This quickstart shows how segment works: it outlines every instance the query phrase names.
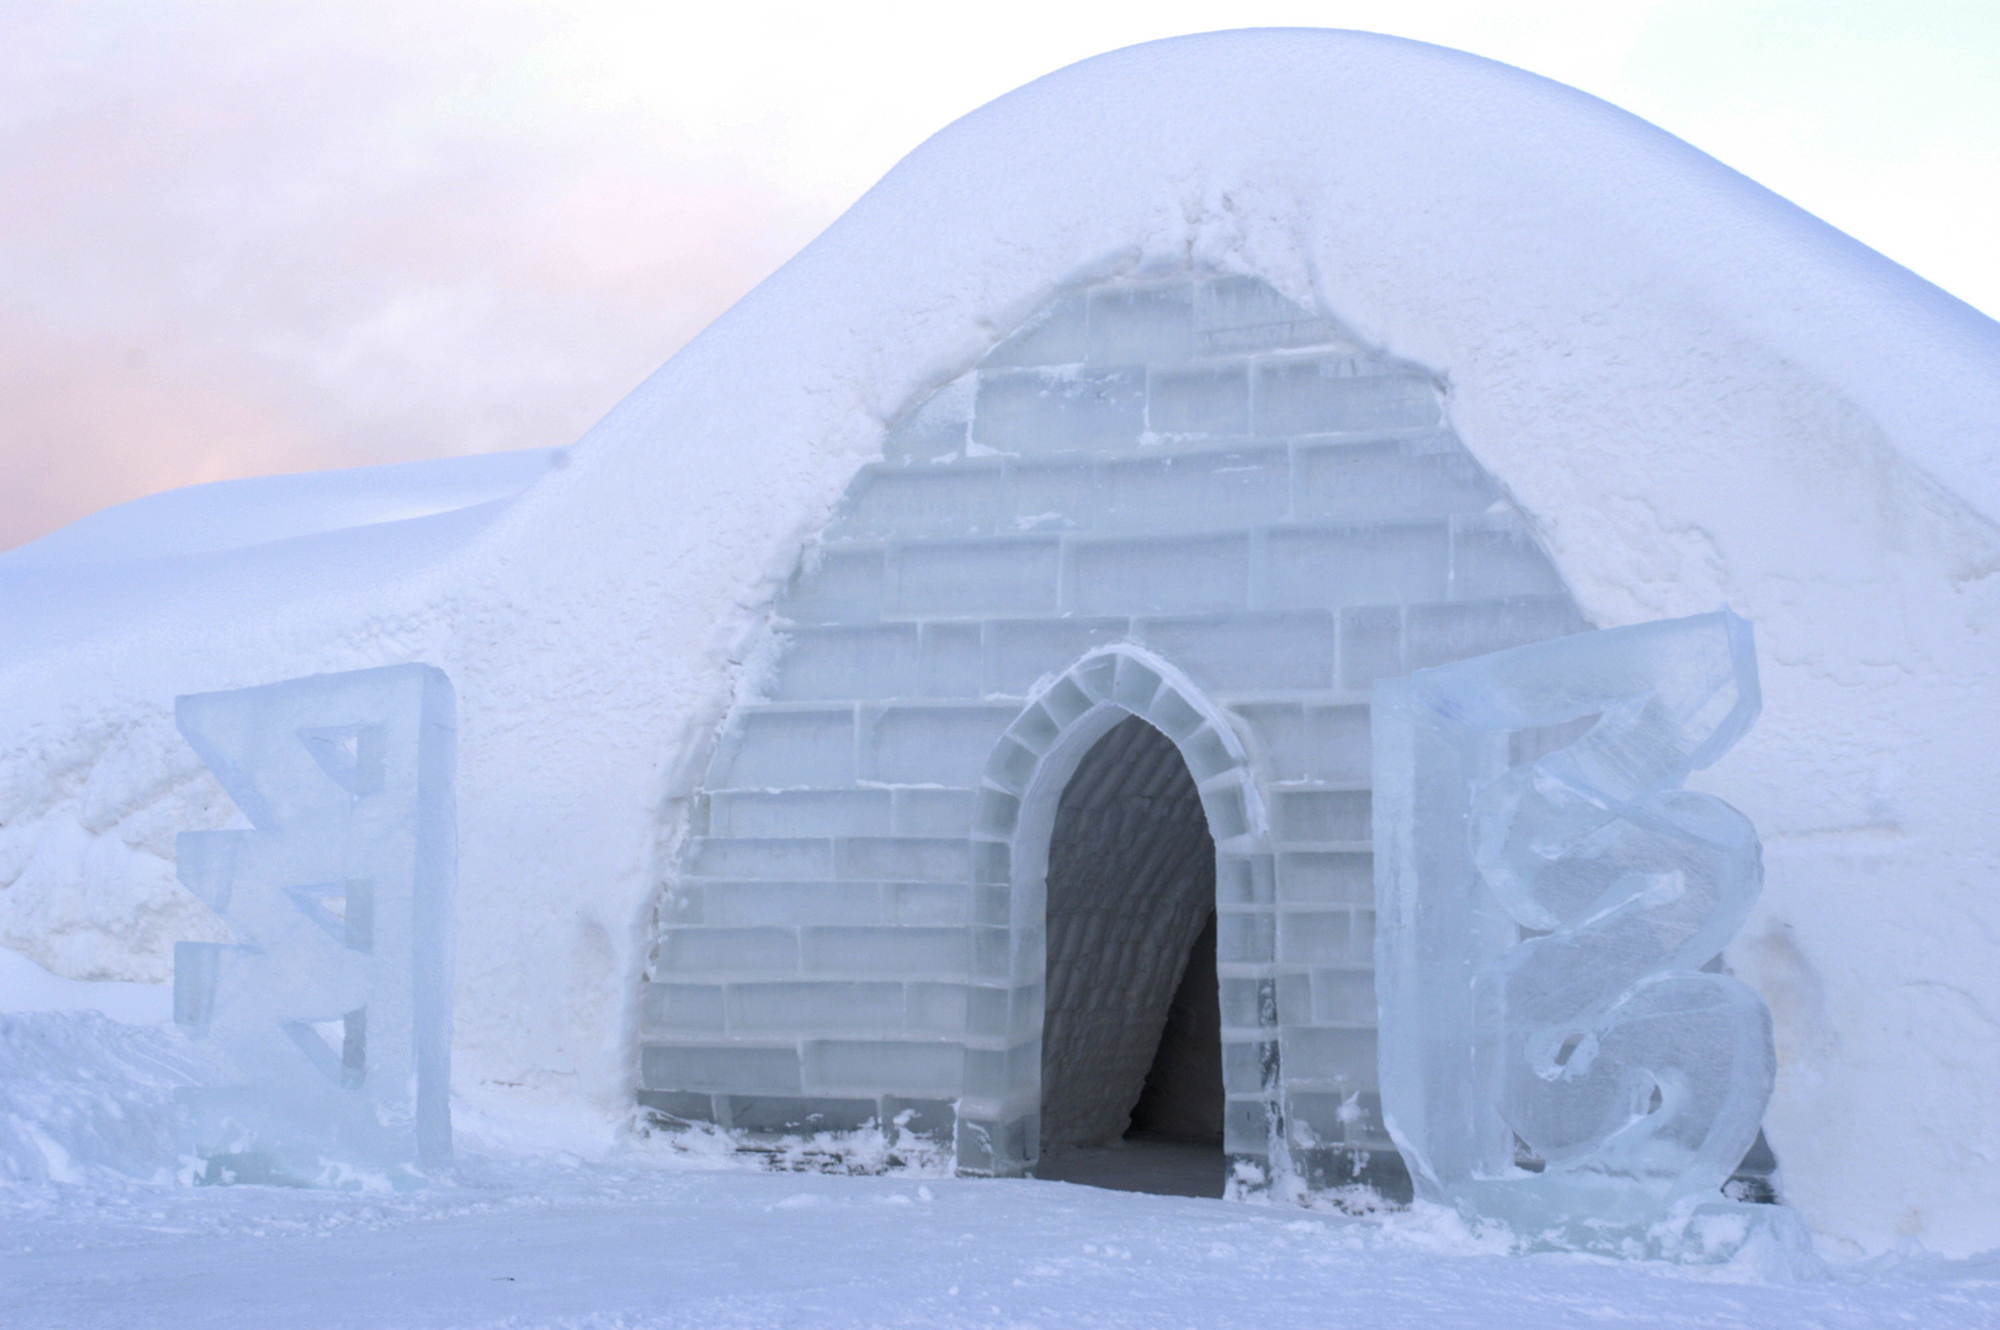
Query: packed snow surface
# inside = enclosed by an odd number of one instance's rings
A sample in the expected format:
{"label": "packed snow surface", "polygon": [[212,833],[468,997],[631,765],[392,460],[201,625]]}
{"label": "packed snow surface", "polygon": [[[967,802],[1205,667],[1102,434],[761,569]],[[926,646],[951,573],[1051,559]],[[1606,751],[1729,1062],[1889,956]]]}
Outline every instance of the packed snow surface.
{"label": "packed snow surface", "polygon": [[2000,1262],[1950,1262],[1913,1251],[1866,1265],[1834,1267],[1766,1251],[1714,1270],[1558,1256],[1516,1257],[1488,1248],[1438,1211],[1362,1219],[1194,1199],[1145,1196],[1052,1182],[834,1177],[480,1157],[468,1162],[460,1184],[407,1195],[130,1186],[80,1195],[57,1185],[0,1194],[0,1317],[14,1330],[134,1330],[263,1324],[330,1330],[534,1328],[589,1330],[924,1327],[1324,1330],[1331,1325],[1422,1327],[1426,1330],[1594,1327],[1847,1330],[1907,1324],[1930,1330],[1984,1330],[2000,1315]]}
{"label": "packed snow surface", "polygon": [[[454,1052],[455,1091],[514,1147],[608,1149],[631,1107],[638,992],[655,905],[719,722],[757,687],[775,596],[890,423],[1066,286],[1100,277],[1195,270],[1256,275],[1447,385],[1451,425],[1520,511],[1592,622],[1607,627],[1732,607],[1756,625],[1767,705],[1756,731],[1700,785],[1748,814],[1765,842],[1766,889],[1727,962],[1772,1008],[1779,1067],[1767,1128],[1787,1197],[1839,1252],[1875,1255],[1910,1239],[1953,1256],[2000,1248],[2000,821],[2000,527],[2000,326],[1658,129],[1579,93],[1477,58],[1366,34],[1290,31],[1222,34],[1131,48],[1053,74],[963,119],[918,149],[824,235],[676,356],[574,448],[546,460],[441,466],[442,499],[409,505],[365,474],[165,495],[0,558],[0,941],[69,978],[164,981],[174,941],[227,941],[217,921],[173,881],[172,834],[230,824],[228,802],[172,730],[174,696],[411,660],[445,669],[461,697],[461,882]],[[1355,1288],[1432,1305],[1456,1287],[1490,1316],[1496,1296],[1416,1263],[1359,1256],[1323,1270],[1335,1307]],[[1201,1224],[1187,1247],[1132,1246],[1160,1268],[1085,1294],[1110,1322],[1200,1279]],[[724,1233],[696,1210],[629,1239],[696,1291]],[[1519,1276],[1660,1292],[1681,1320],[1696,1277],[1537,1264]],[[1048,1248],[996,1211],[1003,1288],[1081,1250]],[[84,1280],[181,1260],[180,1235],[154,1235],[76,1267]],[[867,1225],[830,1222],[801,1264],[770,1259],[775,1280],[859,1256]],[[1833,1284],[1730,1304],[1742,1324],[1850,1294]],[[843,1273],[881,1297],[945,1297],[897,1268]],[[799,1182],[800,1194],[867,1197],[894,1183]],[[989,1299],[986,1320],[1035,1314],[1020,1293]],[[1048,1192],[1023,1186],[963,1192],[981,1206]],[[206,1197],[175,1202],[221,1216],[254,1201]],[[1561,1300],[1530,1304],[1542,1320],[1596,1314]],[[741,1195],[768,1182],[662,1182]],[[324,1286],[302,1273],[270,1295]],[[1279,1222],[1238,1210],[1216,1224]]]}
{"label": "packed snow surface", "polygon": [[330,1330],[764,1328],[1130,1327],[1141,1330],[1409,1325],[1435,1330],[1604,1325],[1836,1330],[1906,1323],[1942,1330],[1989,1326],[2000,1313],[2000,1260],[1944,1260],[1909,1242],[1895,1255],[1856,1263],[1766,1241],[1710,1268],[1561,1256],[1510,1256],[1500,1235],[1471,1232],[1435,1207],[1359,1215],[1139,1194],[1047,1181],[838,1176],[762,1169],[717,1141],[631,1134],[621,1148],[591,1163],[563,1153],[523,1155],[493,1144],[490,1122],[466,1113],[458,1170],[428,1189],[401,1192],[361,1175],[349,1190],[183,1186],[170,1123],[172,1090],[219,1073],[174,1025],[117,1023],[90,1009],[4,1012],[6,1005],[47,1001],[47,984],[11,966],[0,1013],[0,1323],[12,1330],[113,1330],[263,1324]]}

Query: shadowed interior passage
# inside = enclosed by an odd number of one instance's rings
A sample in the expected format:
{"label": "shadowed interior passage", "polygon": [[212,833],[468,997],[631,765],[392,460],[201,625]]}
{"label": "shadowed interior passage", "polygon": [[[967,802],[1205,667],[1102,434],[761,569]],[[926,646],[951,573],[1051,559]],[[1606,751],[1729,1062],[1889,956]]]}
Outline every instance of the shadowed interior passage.
{"label": "shadowed interior passage", "polygon": [[[1051,840],[1048,880],[1048,949],[1039,1176],[1138,1186],[1146,1179],[1100,1180],[1076,1153],[1118,1147],[1130,1131],[1137,1139],[1118,1150],[1119,1173],[1145,1172],[1148,1159],[1168,1169],[1194,1146],[1203,1176],[1194,1189],[1220,1194],[1223,1096],[1214,943],[1215,850],[1194,782],[1174,744],[1136,716],[1117,725],[1086,754],[1060,800]],[[1176,1142],[1178,1151],[1151,1150],[1155,1139]]]}

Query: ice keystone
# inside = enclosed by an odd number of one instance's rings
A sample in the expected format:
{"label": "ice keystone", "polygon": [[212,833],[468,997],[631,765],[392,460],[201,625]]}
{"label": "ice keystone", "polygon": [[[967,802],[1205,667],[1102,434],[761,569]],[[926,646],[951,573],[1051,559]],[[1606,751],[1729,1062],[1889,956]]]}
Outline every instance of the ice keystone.
{"label": "ice keystone", "polygon": [[228,922],[235,944],[179,943],[175,955],[174,1016],[234,1062],[238,1084],[182,1090],[178,1106],[183,1152],[199,1159],[199,1180],[329,1185],[373,1177],[408,1186],[450,1163],[449,1075],[451,940],[456,865],[454,692],[445,674],[425,665],[399,665],[176,698],[177,727],[253,824],[251,831],[189,831],[177,837],[178,879]]}

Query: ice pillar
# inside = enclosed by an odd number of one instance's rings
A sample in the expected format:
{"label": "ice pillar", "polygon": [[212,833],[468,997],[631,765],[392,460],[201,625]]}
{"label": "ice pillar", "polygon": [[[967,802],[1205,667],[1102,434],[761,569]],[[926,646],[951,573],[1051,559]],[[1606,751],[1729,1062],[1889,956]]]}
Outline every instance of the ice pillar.
{"label": "ice pillar", "polygon": [[428,666],[402,665],[177,698],[177,725],[251,823],[253,830],[183,832],[177,842],[179,880],[220,914],[235,935],[234,945],[180,943],[175,956],[175,1018],[215,1044],[236,1065],[238,1084],[182,1092],[183,1151],[200,1158],[204,1180],[334,1184],[370,1176],[408,1183],[450,1163],[449,1066],[452,911],[456,869],[454,696],[446,675]]}
{"label": "ice pillar", "polygon": [[1751,625],[1729,611],[1566,637],[1432,668],[1375,687],[1374,748],[1381,1090],[1389,1128],[1423,1196],[1510,1224],[1532,1240],[1615,1249],[1675,1241],[1691,1215],[1730,1208],[1719,1189],[1756,1137],[1775,1074],[1769,1014],[1758,994],[1733,978],[1705,971],[1744,920],[1761,885],[1760,845],[1750,822],[1722,801],[1680,789],[1688,774],[1721,758],[1752,725],[1760,705]]}

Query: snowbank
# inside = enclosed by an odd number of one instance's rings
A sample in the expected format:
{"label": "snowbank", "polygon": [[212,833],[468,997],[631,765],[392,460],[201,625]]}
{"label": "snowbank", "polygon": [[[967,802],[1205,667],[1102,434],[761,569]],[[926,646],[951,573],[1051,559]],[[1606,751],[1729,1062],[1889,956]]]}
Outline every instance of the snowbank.
{"label": "snowbank", "polygon": [[898,410],[956,374],[1055,289],[1089,274],[1187,267],[1255,273],[1444,379],[1457,432],[1529,517],[1580,603],[1603,626],[1732,606],[1756,622],[1767,694],[1763,721],[1705,787],[1749,812],[1766,838],[1770,879],[1760,911],[1728,958],[1773,1006],[1783,1068],[1768,1125],[1788,1196],[1836,1248],[1879,1252],[1906,1236],[1953,1254],[2000,1246],[2000,895],[1993,815],[2000,779],[1994,636],[2000,620],[2000,326],[1668,135],[1575,91],[1467,55],[1361,34],[1274,30],[1174,40],[1102,56],[1039,81],[952,125],[914,153],[811,246],[688,346],[529,488],[433,515],[298,536],[226,551],[165,532],[139,561],[77,527],[0,560],[0,939],[71,975],[162,978],[170,941],[212,928],[170,878],[171,831],[228,821],[218,790],[173,744],[171,697],[304,673],[423,659],[450,672],[461,696],[461,870],[456,1059],[463,1096],[526,1134],[608,1140],[631,1093],[633,1002],[660,878],[710,741],[757,653],[770,601]]}
{"label": "snowbank", "polygon": [[1906,1322],[1934,1330],[1990,1327],[2000,1276],[1995,1263],[1948,1263],[1915,1255],[1830,1277],[1790,1274],[1782,1254],[1716,1269],[1547,1256],[1515,1259],[1468,1240],[1448,1216],[1422,1211],[1379,1221],[1097,1190],[1049,1182],[671,1172],[634,1163],[595,1167],[492,1157],[475,1161],[463,1185],[391,1196],[268,1188],[130,1189],[87,1205],[0,1201],[0,1279],[13,1325],[169,1329],[274,1323],[328,1330],[525,1330],[857,1330],[1064,1330],[1314,1330],[1329,1325],[1413,1325],[1429,1329],[1656,1330],[1862,1329]]}
{"label": "snowbank", "polygon": [[124,1179],[158,1182],[173,1179],[178,1164],[173,1125],[173,1089],[217,1074],[215,1061],[171,1024],[172,991],[164,985],[68,980],[55,976],[14,951],[0,948],[0,1184],[93,1183]]}
{"label": "snowbank", "polygon": [[160,1024],[172,1018],[172,993],[170,985],[109,981],[82,981],[58,977],[17,952],[0,947],[0,1014],[92,1011],[127,1024],[142,1025]]}

